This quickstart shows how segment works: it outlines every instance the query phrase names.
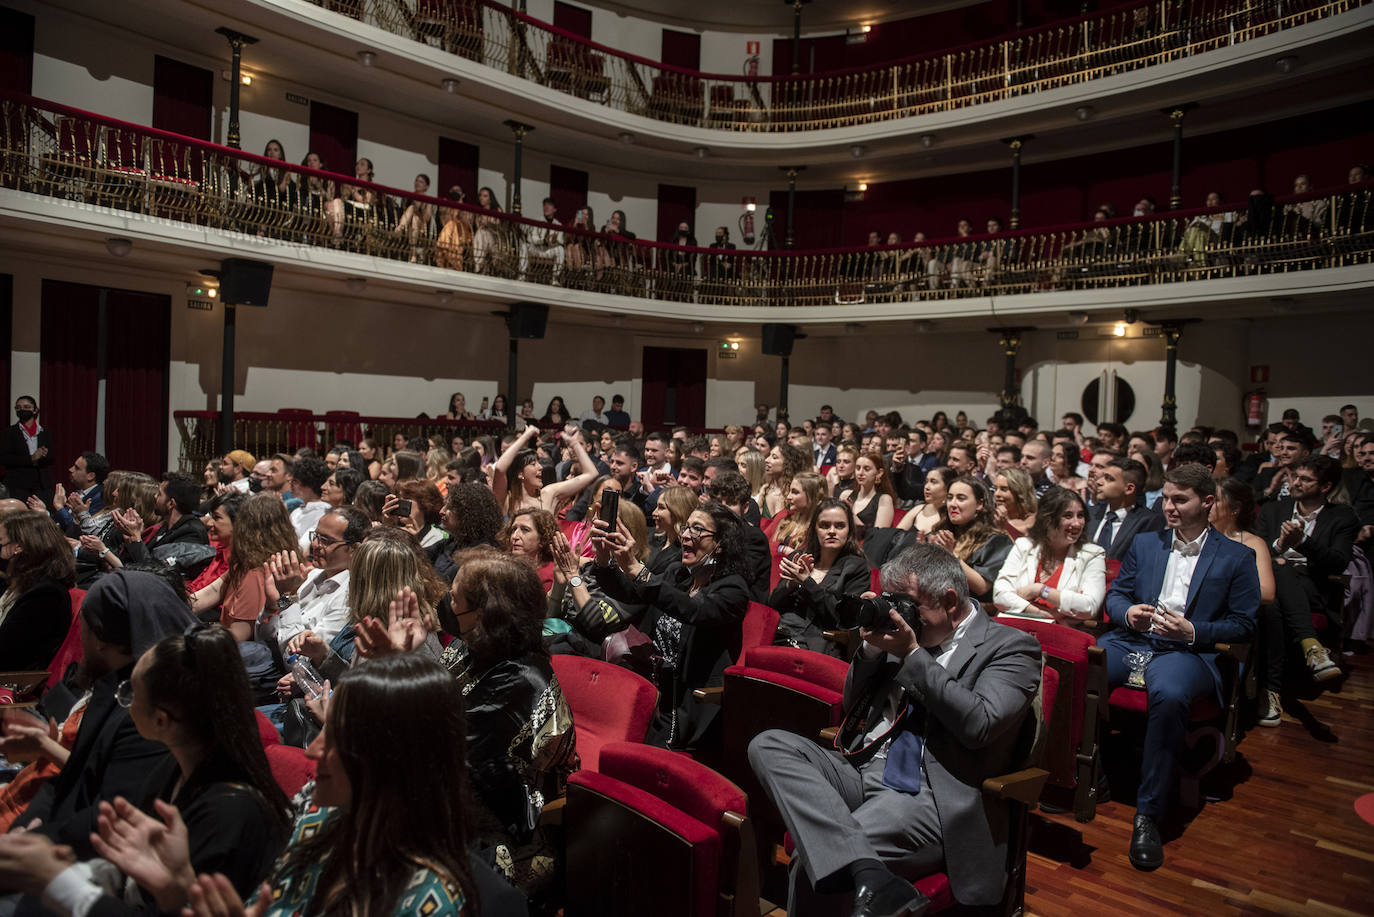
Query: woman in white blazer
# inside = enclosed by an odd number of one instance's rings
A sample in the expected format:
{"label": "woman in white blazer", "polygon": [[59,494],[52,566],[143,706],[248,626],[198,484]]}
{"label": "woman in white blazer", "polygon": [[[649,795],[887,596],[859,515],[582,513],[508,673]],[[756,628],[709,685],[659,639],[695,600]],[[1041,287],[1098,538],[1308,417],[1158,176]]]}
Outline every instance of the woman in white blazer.
{"label": "woman in white blazer", "polygon": [[994,584],[994,601],[1000,614],[1071,623],[1093,619],[1100,613],[1106,590],[1105,552],[1098,544],[1083,541],[1087,526],[1085,506],[1077,493],[1055,486],[1041,497],[1034,522],[1026,537],[1017,539]]}

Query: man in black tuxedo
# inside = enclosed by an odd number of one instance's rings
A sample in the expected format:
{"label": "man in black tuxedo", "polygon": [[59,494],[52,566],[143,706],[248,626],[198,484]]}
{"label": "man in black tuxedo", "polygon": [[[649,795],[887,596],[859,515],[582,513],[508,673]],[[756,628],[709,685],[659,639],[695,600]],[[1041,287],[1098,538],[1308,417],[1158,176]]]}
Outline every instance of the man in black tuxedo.
{"label": "man in black tuxedo", "polygon": [[[834,750],[822,748],[810,737],[775,729],[763,732],[750,743],[748,759],[795,841],[787,912],[795,917],[811,917],[845,908],[847,892],[853,896],[852,917],[922,913],[929,903],[910,883],[944,865],[955,900],[978,908],[999,903],[1006,884],[1006,808],[983,797],[982,780],[1023,765],[1036,724],[1030,715],[1041,677],[1040,647],[1034,637],[990,620],[970,597],[961,562],[941,547],[926,543],[912,546],[883,567],[883,589],[909,602],[904,615],[892,608],[890,629],[861,629],[863,643],[849,669],[844,692],[845,719]],[[919,620],[919,634],[907,621]]]}
{"label": "man in black tuxedo", "polygon": [[0,463],[6,470],[4,482],[11,497],[26,503],[30,496],[37,496],[45,507],[51,502],[53,489],[50,434],[38,422],[39,405],[32,396],[24,395],[15,400],[15,409],[18,422],[5,430],[0,442]]}
{"label": "man in black tuxedo", "polygon": [[1162,512],[1148,508],[1140,501],[1147,475],[1145,467],[1137,460],[1115,457],[1099,468],[1094,483],[1095,501],[1089,511],[1087,525],[1088,539],[1103,547],[1109,560],[1123,561],[1135,536],[1143,532],[1161,531],[1166,525]]}
{"label": "man in black tuxedo", "polygon": [[1279,701],[1286,650],[1295,644],[1300,648],[1312,679],[1319,682],[1340,677],[1340,671],[1318,639],[1312,623],[1312,613],[1323,613],[1338,632],[1344,589],[1329,578],[1342,574],[1352,561],[1354,543],[1360,528],[1358,516],[1350,506],[1328,503],[1328,496],[1340,481],[1341,469],[1336,460],[1319,454],[1305,459],[1294,467],[1289,479],[1289,495],[1262,506],[1256,532],[1268,544],[1274,562],[1275,602],[1261,611],[1261,626],[1265,636],[1261,648],[1260,669],[1266,679],[1267,702],[1261,709],[1261,725],[1279,726]]}

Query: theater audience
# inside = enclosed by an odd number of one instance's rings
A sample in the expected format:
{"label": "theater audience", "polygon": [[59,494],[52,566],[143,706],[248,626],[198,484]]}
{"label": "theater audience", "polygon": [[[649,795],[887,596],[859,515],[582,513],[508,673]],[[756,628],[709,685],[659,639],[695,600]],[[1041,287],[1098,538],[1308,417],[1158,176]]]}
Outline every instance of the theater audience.
{"label": "theater audience", "polygon": [[75,586],[73,552],[46,514],[27,510],[18,510],[0,515],[0,560],[5,565],[5,590],[0,596],[0,672],[45,671],[66,638],[72,619],[72,600],[67,592]]}
{"label": "theater audience", "polygon": [[796,646],[845,658],[848,654],[844,647],[825,638],[823,631],[836,628],[849,629],[855,626],[854,621],[842,619],[836,610],[842,596],[859,596],[870,587],[870,568],[858,541],[852,511],[846,502],[834,499],[821,500],[809,521],[804,541],[795,552],[781,559],[779,583],[767,603],[781,614],[774,644]]}
{"label": "theater audience", "polygon": [[444,505],[443,498],[434,484],[420,480],[412,480],[400,483],[395,493],[383,498],[383,524],[402,528],[414,536],[423,548],[429,548],[445,538],[447,534],[439,527]]}
{"label": "theater audience", "polygon": [[[409,259],[410,263],[419,263],[423,258],[422,238],[428,238],[435,215],[435,206],[427,202],[413,199],[407,199],[407,204],[396,225],[394,233],[403,237],[412,250]],[[431,184],[429,176],[422,173],[416,175],[413,184],[413,189],[416,195],[427,195]]]}
{"label": "theater audience", "polygon": [[553,555],[554,545],[560,532],[555,517],[546,510],[526,507],[518,510],[510,517],[502,534],[502,542],[507,553],[524,561],[537,571],[546,593],[551,589],[554,579]]}
{"label": "theater audience", "polygon": [[811,468],[810,455],[787,442],[779,442],[767,451],[764,463],[765,483],[756,496],[763,518],[771,518],[782,512],[786,507],[792,479],[798,474]]}
{"label": "theater audience", "polygon": [[672,564],[681,562],[680,532],[700,503],[698,495],[684,486],[669,486],[660,490],[652,514],[654,530],[648,537],[646,565],[653,574],[663,575]]}
{"label": "theater audience", "polygon": [[[473,214],[455,207],[439,208],[440,233],[435,245],[435,262],[437,267],[455,270],[465,270],[467,262],[467,255],[473,244]],[[463,203],[465,195],[461,187],[455,185],[450,187],[445,197],[452,202]]]}
{"label": "theater audience", "polygon": [[503,222],[497,217],[490,214],[501,214],[502,208],[493,190],[486,186],[479,188],[477,206],[488,212],[476,217],[472,245],[474,269],[477,273],[495,273],[501,266],[501,262],[506,253],[501,237],[503,233]]}
{"label": "theater audience", "polygon": [[[592,575],[592,560],[576,552],[566,536],[560,532],[553,543],[555,582],[549,593],[549,618],[568,623],[568,634],[556,634],[550,644],[551,653],[572,653],[599,659],[604,658],[603,641],[610,635],[638,622],[646,609],[646,604],[616,600],[601,589]],[[636,545],[636,557],[642,564],[649,560],[649,536],[643,514],[633,503],[625,502],[618,506],[618,519],[626,525]],[[551,628],[546,621],[546,632]]]}
{"label": "theater audience", "polygon": [[803,547],[811,531],[813,522],[819,506],[826,496],[825,481],[818,473],[805,470],[794,477],[789,487],[787,513],[773,530],[770,541],[777,554],[788,555]]}
{"label": "theater audience", "polygon": [[538,453],[531,445],[538,438],[539,430],[535,425],[528,425],[507,447],[495,462],[492,480],[492,489],[499,501],[503,501],[508,517],[520,508],[539,508],[555,514],[562,512],[575,501],[579,494],[600,476],[588,453],[579,433],[570,442],[579,472],[562,481],[544,484],[544,467]]}
{"label": "theater audience", "polygon": [[1142,496],[1146,475],[1145,467],[1137,460],[1118,457],[1104,459],[1100,465],[1097,459],[1099,454],[1094,456],[1095,481],[1090,486],[1094,489],[1095,499],[1088,516],[1087,538],[1104,549],[1109,560],[1123,561],[1134,538],[1141,533],[1157,531],[1165,527],[1164,514],[1158,510],[1146,508]]}
{"label": "theater audience", "polygon": [[897,525],[898,529],[912,531],[916,534],[917,539],[923,541],[938,527],[947,522],[947,513],[945,508],[948,492],[948,487],[957,477],[952,470],[944,466],[933,467],[926,475],[923,490],[923,502],[907,512]]}
{"label": "theater audience", "polygon": [[929,534],[929,540],[954,554],[959,560],[968,578],[970,595],[979,601],[990,601],[996,576],[1012,547],[1011,539],[997,529],[992,501],[986,485],[976,478],[965,476],[956,479],[947,487],[946,520]]}
{"label": "theater audience", "polygon": [[637,557],[636,547],[625,525],[610,533],[598,519],[592,541],[595,549],[594,578],[611,598],[648,605],[640,627],[662,657],[657,673],[659,704],[648,740],[674,749],[689,749],[709,741],[717,724],[719,706],[695,703],[691,696],[694,689],[721,685],[725,667],[731,663],[730,647],[737,646],[749,599],[747,551],[742,519],[723,505],[709,501],[693,512],[680,534],[681,560],[661,576],[652,575]]}
{"label": "theater audience", "polygon": [[284,654],[299,652],[306,634],[311,634],[327,645],[345,625],[349,617],[350,564],[357,548],[373,527],[362,510],[351,506],[335,507],[323,516],[310,536],[310,568],[295,553],[275,554],[267,561],[267,570],[279,595],[276,604],[280,615],[277,625],[277,639]]}
{"label": "theater audience", "polygon": [[265,563],[276,554],[297,551],[298,543],[286,511],[280,499],[267,494],[256,494],[245,499],[233,519],[229,532],[220,534],[229,538],[228,570],[221,578],[191,594],[191,607],[198,615],[220,606],[219,620],[240,642],[253,641],[255,626],[276,612],[268,607]]}
{"label": "theater audience", "polygon": [[1072,624],[1097,617],[1106,592],[1105,552],[1100,546],[1085,540],[1086,514],[1082,499],[1071,491],[1056,486],[1049,490],[1039,503],[1032,526],[1025,537],[1017,538],[998,575],[994,587],[994,600],[1000,613]]}

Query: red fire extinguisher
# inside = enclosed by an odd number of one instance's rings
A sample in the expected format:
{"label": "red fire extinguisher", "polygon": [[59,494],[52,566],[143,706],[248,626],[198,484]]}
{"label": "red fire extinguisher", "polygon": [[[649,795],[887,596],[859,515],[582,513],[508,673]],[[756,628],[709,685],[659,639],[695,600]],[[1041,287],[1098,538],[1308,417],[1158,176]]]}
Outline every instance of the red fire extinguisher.
{"label": "red fire extinguisher", "polygon": [[1245,401],[1246,427],[1257,428],[1263,426],[1266,412],[1266,399],[1264,390],[1257,390],[1247,395]]}

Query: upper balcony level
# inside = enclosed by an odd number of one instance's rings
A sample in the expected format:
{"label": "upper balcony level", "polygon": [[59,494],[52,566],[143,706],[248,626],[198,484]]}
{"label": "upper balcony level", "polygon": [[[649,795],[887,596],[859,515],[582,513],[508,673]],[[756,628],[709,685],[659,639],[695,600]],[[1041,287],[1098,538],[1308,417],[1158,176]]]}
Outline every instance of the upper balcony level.
{"label": "upper balcony level", "polygon": [[1211,208],[1069,226],[869,248],[813,251],[745,251],[648,242],[550,224],[321,172],[10,93],[0,103],[0,208],[5,220],[68,239],[122,236],[204,260],[210,252],[255,257],[327,276],[375,278],[404,289],[438,291],[477,310],[484,304],[536,299],[592,313],[694,320],[841,322],[927,319],[999,320],[1046,311],[1208,307],[1308,294],[1358,299],[1374,280],[1374,182]]}

